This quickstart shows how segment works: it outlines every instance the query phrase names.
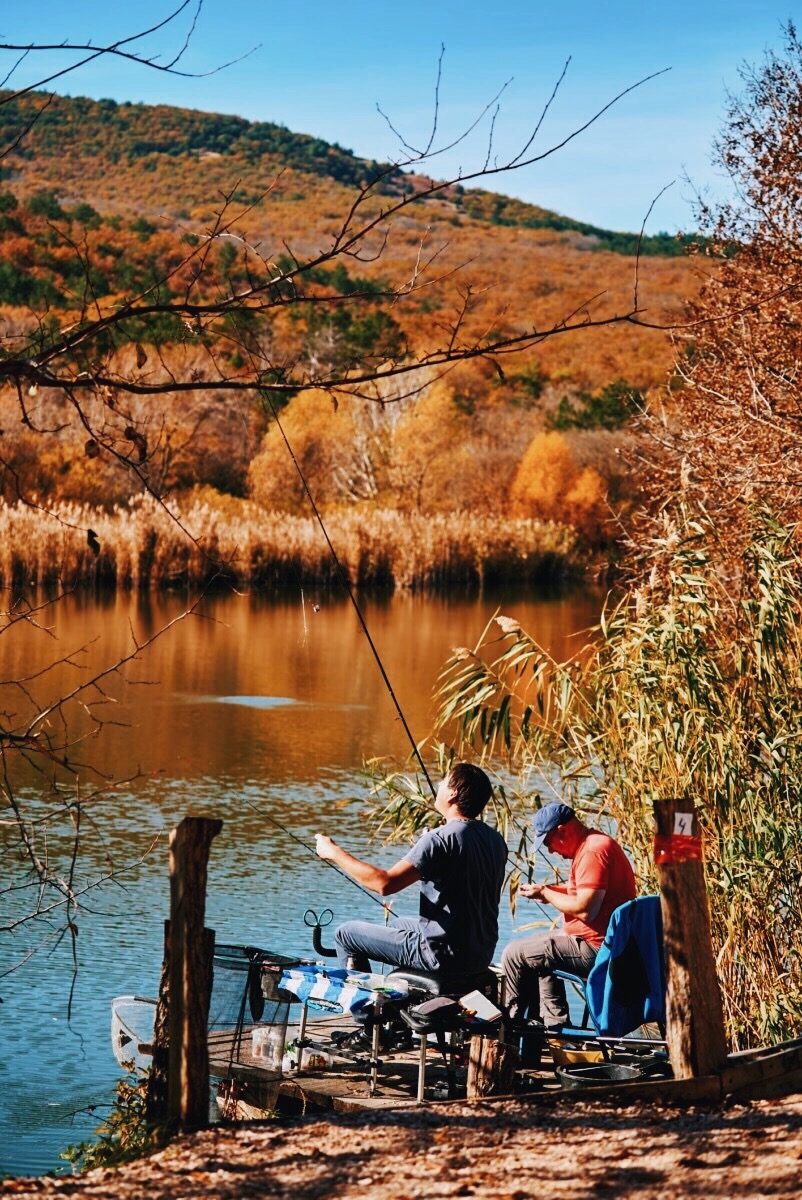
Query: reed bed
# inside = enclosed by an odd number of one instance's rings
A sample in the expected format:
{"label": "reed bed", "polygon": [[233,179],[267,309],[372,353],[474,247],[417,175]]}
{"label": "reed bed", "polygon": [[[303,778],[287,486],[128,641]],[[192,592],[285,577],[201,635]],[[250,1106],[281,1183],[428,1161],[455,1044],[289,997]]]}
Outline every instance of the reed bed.
{"label": "reed bed", "polygon": [[[106,510],[64,501],[40,507],[21,504],[0,506],[0,585],[7,587],[49,587],[116,586],[122,588],[205,587],[216,582],[274,593],[293,586],[328,586],[337,579],[336,566],[317,521],[263,509],[247,501],[202,496],[163,504],[144,494],[129,504]],[[582,564],[573,532],[549,522],[465,513],[408,514],[386,509],[335,510],[325,516],[326,528],[349,584],[357,588],[426,590],[473,589],[508,581],[548,585],[580,572]]]}
{"label": "reed bed", "polygon": [[[650,576],[604,616],[593,641],[570,663],[556,663],[512,617],[498,616],[473,648],[456,651],[441,677],[438,737],[452,737],[454,753],[478,752],[504,769],[518,768],[520,783],[503,791],[501,818],[525,878],[530,860],[526,835],[534,809],[547,800],[562,799],[593,817],[606,815],[633,856],[642,894],[655,888],[652,800],[673,797],[692,797],[704,828],[705,868],[715,950],[730,1037],[734,1047],[765,1044],[798,1035],[802,1017],[802,561],[793,530],[780,528],[767,511],[754,515],[753,540],[733,579],[714,527],[682,510],[649,548]],[[397,803],[397,824],[409,819],[409,798]]]}

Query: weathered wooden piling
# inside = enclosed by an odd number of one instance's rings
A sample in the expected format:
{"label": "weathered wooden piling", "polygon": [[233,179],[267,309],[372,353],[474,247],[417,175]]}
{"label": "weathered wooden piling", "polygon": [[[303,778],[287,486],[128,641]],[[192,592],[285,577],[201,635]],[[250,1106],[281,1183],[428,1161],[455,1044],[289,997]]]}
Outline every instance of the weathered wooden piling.
{"label": "weathered wooden piling", "polygon": [[654,801],[654,812],[656,824],[655,855],[662,910],[667,973],[666,1011],[668,1051],[675,1078],[680,1079],[712,1075],[722,1070],[727,1062],[727,1049],[721,996],[712,945],[710,919],[704,879],[701,830],[693,801],[684,797]]}
{"label": "weathered wooden piling", "polygon": [[485,1037],[473,1036],[470,1041],[467,1081],[467,1099],[477,1099],[484,1096],[509,1095],[514,1091],[513,1083],[516,1070],[519,1064],[519,1056],[517,1047]]}
{"label": "weathered wooden piling", "polygon": [[209,1072],[207,1033],[215,933],[204,926],[209,854],[211,843],[222,827],[222,820],[187,816],[170,834],[170,920],[165,923],[165,946],[154,1042],[154,1064],[148,1090],[148,1112],[150,1121],[186,1131],[201,1129],[208,1124]]}

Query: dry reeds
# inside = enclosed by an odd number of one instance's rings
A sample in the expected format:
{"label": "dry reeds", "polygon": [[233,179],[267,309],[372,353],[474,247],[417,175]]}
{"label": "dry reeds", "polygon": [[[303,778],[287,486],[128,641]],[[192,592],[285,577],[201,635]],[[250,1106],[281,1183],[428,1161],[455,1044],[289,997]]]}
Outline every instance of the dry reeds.
{"label": "dry reeds", "polygon": [[439,735],[457,732],[453,752],[461,755],[467,747],[521,770],[520,792],[504,791],[504,827],[519,833],[518,862],[524,877],[529,867],[526,833],[540,798],[566,800],[584,812],[604,812],[631,853],[644,893],[654,887],[652,800],[688,796],[696,802],[705,834],[706,876],[713,934],[730,1038],[737,1049],[797,1035],[802,1017],[802,607],[802,562],[791,530],[781,529],[767,512],[754,513],[752,538],[736,589],[722,571],[716,529],[682,510],[650,548],[651,577],[604,616],[595,641],[570,663],[555,663],[513,619],[498,617],[501,635],[488,628],[475,649],[458,651],[446,667],[440,690]]}
{"label": "dry reeds", "polygon": [[[144,589],[173,586],[207,586],[217,580],[242,588],[276,591],[296,585],[326,585],[336,580],[337,569],[318,524],[313,520],[265,510],[249,502],[220,497],[206,489],[182,502],[159,503],[147,495],[107,511],[75,503],[55,502],[45,508],[21,504],[0,506],[0,583],[4,586],[112,586]],[[334,511],[326,516],[326,528],[349,584],[363,588],[430,590],[472,588],[504,582],[550,584],[580,569],[573,532],[554,523],[464,513],[408,514],[379,509]]]}

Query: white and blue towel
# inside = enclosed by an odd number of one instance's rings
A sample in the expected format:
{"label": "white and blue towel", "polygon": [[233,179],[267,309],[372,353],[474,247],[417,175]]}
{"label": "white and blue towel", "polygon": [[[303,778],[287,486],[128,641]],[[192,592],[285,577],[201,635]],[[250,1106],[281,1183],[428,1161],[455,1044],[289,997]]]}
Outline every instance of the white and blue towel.
{"label": "white and blue towel", "polygon": [[375,1004],[378,997],[385,999],[398,999],[407,995],[406,988],[402,990],[397,986],[388,986],[385,976],[363,972],[340,969],[326,969],[312,964],[286,970],[281,975],[279,987],[295,996],[310,1007],[334,1013],[358,1013]]}

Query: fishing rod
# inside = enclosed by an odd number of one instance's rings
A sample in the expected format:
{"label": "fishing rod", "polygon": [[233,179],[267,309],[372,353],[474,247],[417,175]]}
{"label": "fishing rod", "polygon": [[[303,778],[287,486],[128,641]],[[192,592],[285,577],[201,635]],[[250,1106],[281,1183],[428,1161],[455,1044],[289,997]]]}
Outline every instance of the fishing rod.
{"label": "fishing rod", "polygon": [[[247,798],[243,797],[244,802],[253,809],[256,813],[269,821],[287,836],[314,856],[318,857],[315,848],[299,837],[268,812],[260,808]],[[370,899],[382,907],[386,912],[388,907],[379,897],[364,887],[334,863],[328,860],[320,860],[337,872]]]}
{"label": "fishing rod", "polygon": [[[304,473],[280,420],[270,392],[261,391],[262,398],[267,404],[298,475],[300,482],[331,554],[340,581],[352,605],[412,749],[433,797],[437,794],[417,744],[413,736],[374,642],[349,580],[342,566]],[[386,905],[374,895],[369,892],[333,863],[329,862],[337,871],[387,911]],[[294,835],[268,814],[263,814],[297,842],[315,854],[315,850]],[[546,910],[540,901],[534,902],[546,916]]]}
{"label": "fishing rod", "polygon": [[297,472],[304,491],[330,552],[340,581],[353,607],[399,718],[411,745],[413,753],[419,765],[434,798],[436,791],[388,676],[358,603],[349,579],[344,570],[330,538],[301,466],[286,435],[269,391],[261,393],[267,402],[274,420]]}

